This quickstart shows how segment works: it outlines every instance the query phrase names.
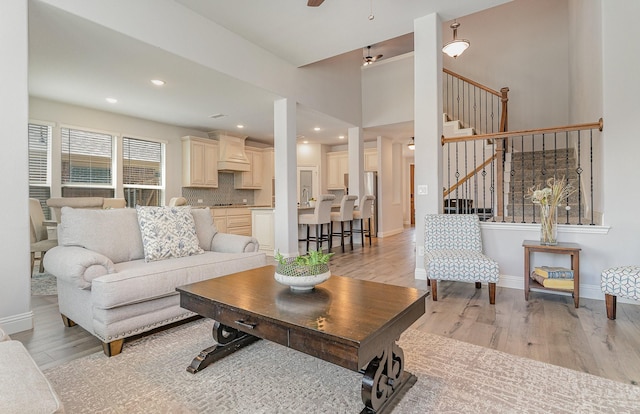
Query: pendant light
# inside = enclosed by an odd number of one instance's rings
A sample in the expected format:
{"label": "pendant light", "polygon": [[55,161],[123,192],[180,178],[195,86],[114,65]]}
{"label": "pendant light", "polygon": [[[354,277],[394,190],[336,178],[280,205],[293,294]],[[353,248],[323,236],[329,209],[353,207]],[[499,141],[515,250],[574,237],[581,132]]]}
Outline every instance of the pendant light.
{"label": "pendant light", "polygon": [[450,27],[453,29],[453,40],[444,45],[442,51],[451,57],[456,58],[460,55],[469,47],[470,43],[467,39],[457,39],[457,30],[460,25],[461,24],[454,20]]}
{"label": "pendant light", "polygon": [[409,150],[414,151],[415,149],[414,137],[412,137],[411,140],[408,145],[407,144]]}

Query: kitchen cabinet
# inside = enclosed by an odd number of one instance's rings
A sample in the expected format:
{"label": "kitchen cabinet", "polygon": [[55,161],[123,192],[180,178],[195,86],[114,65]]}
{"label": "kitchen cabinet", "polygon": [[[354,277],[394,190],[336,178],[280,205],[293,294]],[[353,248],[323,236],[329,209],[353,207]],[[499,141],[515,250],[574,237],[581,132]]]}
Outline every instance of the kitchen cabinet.
{"label": "kitchen cabinet", "polygon": [[327,153],[327,190],[344,190],[345,188],[344,176],[348,173],[348,153],[344,150],[339,152],[331,152]]}
{"label": "kitchen cabinet", "polygon": [[186,136],[181,138],[182,142],[182,164],[183,168],[182,175],[182,185],[185,187],[195,187],[218,188],[218,170],[217,166],[218,158],[218,145],[216,141],[197,137]]}
{"label": "kitchen cabinet", "polygon": [[251,213],[249,208],[240,207],[238,208],[214,208],[210,210],[215,224],[219,232],[241,235],[252,236],[252,226]]}
{"label": "kitchen cabinet", "polygon": [[275,248],[274,221],[274,212],[273,208],[251,208],[252,236],[258,240],[259,244],[259,251],[264,251],[268,256],[273,256]]}
{"label": "kitchen cabinet", "polygon": [[263,155],[261,149],[253,149],[249,147],[245,147],[245,153],[250,165],[250,170],[246,172],[236,172],[234,175],[234,188],[239,189],[261,189],[263,184]]}
{"label": "kitchen cabinet", "polygon": [[378,156],[376,148],[369,148],[364,150],[364,171],[378,171]]}
{"label": "kitchen cabinet", "polygon": [[228,209],[222,208],[211,208],[211,212],[215,226],[219,232],[226,233],[227,231],[227,225],[226,210]]}

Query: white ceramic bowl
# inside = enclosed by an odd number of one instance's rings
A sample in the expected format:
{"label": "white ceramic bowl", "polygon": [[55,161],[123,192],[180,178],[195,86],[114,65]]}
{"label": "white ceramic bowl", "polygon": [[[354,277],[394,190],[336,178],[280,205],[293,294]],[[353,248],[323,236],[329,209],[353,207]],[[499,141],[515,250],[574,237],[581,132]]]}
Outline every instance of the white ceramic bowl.
{"label": "white ceramic bowl", "polygon": [[327,280],[331,275],[331,271],[329,271],[324,273],[316,275],[308,276],[289,276],[281,274],[275,272],[274,276],[276,281],[282,284],[289,286],[291,290],[298,291],[308,291],[312,290],[315,286]]}

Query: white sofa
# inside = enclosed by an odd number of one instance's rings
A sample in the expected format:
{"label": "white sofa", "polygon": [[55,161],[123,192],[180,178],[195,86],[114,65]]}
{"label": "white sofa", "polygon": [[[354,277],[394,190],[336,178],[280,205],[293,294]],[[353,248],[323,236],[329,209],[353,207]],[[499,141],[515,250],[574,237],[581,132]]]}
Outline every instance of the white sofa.
{"label": "white sofa", "polygon": [[[255,238],[217,232],[209,209],[193,209],[187,207],[146,207],[104,210],[75,209],[64,206],[61,211],[61,222],[58,226],[58,246],[50,250],[45,257],[45,268],[57,278],[59,308],[66,326],[79,325],[102,341],[105,354],[111,357],[121,352],[125,338],[145,332],[161,326],[194,316],[194,314],[180,307],[176,287],[187,284],[266,265],[266,254],[258,252],[258,242]],[[197,240],[191,240],[190,234],[181,234],[179,238],[172,234],[161,234],[161,242],[168,240],[179,242],[180,248],[192,241],[204,252],[183,257],[170,257],[163,260],[149,256],[158,247],[149,241],[148,229],[157,230],[146,219],[148,212],[180,213],[185,221],[192,218],[190,230],[196,232]]]}
{"label": "white sofa", "polygon": [[0,413],[64,413],[64,408],[62,403],[49,382],[40,370],[22,343],[11,339],[0,327]]}

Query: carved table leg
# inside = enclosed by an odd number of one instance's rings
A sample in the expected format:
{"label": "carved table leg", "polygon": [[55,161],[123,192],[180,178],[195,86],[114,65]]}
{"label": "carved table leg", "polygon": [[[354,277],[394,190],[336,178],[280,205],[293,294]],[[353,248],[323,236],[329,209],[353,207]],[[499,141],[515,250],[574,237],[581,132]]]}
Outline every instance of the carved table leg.
{"label": "carved table leg", "polygon": [[381,413],[392,408],[406,391],[418,380],[413,374],[404,371],[404,355],[402,349],[394,342],[385,347],[377,356],[372,359],[365,370],[362,382],[361,394],[365,407],[360,414]]}
{"label": "carved table leg", "polygon": [[260,339],[256,337],[219,323],[218,321],[215,321],[212,331],[212,335],[217,344],[202,351],[194,359],[189,367],[187,367],[187,371],[194,374],[202,370],[212,363],[219,360],[243,347],[248,345]]}

